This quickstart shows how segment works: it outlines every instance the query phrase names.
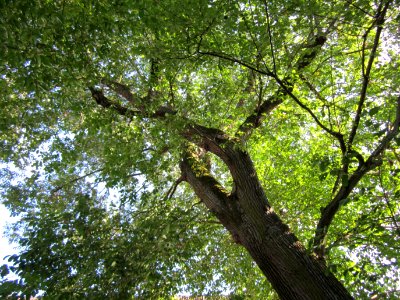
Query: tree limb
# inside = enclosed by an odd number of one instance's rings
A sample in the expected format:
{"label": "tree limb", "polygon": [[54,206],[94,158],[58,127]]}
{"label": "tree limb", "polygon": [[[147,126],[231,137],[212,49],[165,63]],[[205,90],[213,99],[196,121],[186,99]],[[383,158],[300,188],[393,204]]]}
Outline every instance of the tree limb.
{"label": "tree limb", "polygon": [[190,149],[186,149],[184,157],[180,165],[182,176],[182,180],[188,182],[193,189],[195,193],[212,213],[216,215],[223,225],[229,230],[231,230],[232,220],[228,208],[227,210],[230,195],[212,175],[208,172],[207,168],[196,156]]}
{"label": "tree limb", "polygon": [[346,0],[347,3],[352,6],[359,10],[368,16],[373,17],[374,17],[373,15],[359,6],[352,2],[354,1],[350,0]]}
{"label": "tree limb", "polygon": [[119,95],[126,99],[128,102],[134,106],[135,106],[140,102],[139,99],[135,99],[134,95],[132,94],[130,90],[127,86],[122,84],[115,81],[109,80],[104,78],[100,81],[104,84]]}
{"label": "tree limb", "polygon": [[[107,98],[101,90],[96,89],[92,87],[88,87],[91,92],[92,96],[99,105],[105,108],[112,108],[119,114],[123,116],[140,116],[148,118],[164,118],[168,114],[173,115],[177,113],[175,110],[168,106],[160,106],[157,110],[152,112],[147,110],[144,106],[141,106],[139,110],[133,110],[121,105],[118,103]],[[121,84],[118,84],[120,89],[128,87]]]}
{"label": "tree limb", "polygon": [[262,123],[268,113],[269,113],[280,104],[284,101],[284,94],[282,89],[278,89],[278,90],[275,94],[271,96],[255,109],[253,113],[247,117],[243,123],[239,127],[235,135],[242,140],[247,140],[251,134],[253,129],[258,128]]}
{"label": "tree limb", "polygon": [[382,164],[382,160],[380,158],[384,150],[388,148],[390,143],[399,133],[400,119],[400,94],[397,99],[396,117],[393,123],[392,129],[388,132],[365,162],[359,158],[359,165],[352,175],[348,178],[347,182],[343,182],[338,192],[329,204],[322,210],[321,217],[319,221],[315,232],[313,245],[314,249],[313,250],[316,255],[322,259],[325,255],[325,239],[329,228],[337,212],[341,206],[346,204],[345,201],[358,183],[364,176],[368,172]]}
{"label": "tree limb", "polygon": [[134,116],[140,114],[140,111],[132,110],[120,105],[120,104],[111,100],[107,98],[101,90],[96,89],[92,87],[89,87],[92,96],[99,105],[105,108],[112,108],[121,115],[126,116]]}

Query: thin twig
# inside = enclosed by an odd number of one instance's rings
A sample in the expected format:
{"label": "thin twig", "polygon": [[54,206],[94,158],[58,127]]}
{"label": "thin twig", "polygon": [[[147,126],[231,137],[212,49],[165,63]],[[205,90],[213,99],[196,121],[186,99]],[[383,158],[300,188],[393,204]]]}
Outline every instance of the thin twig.
{"label": "thin twig", "polygon": [[[376,32],[373,45],[366,68],[363,72],[363,81],[359,100],[355,118],[352,127],[348,140],[348,145],[349,149],[350,149],[356,134],[360,122],[362,110],[364,105],[370,80],[370,75],[372,68],[373,63],[376,56],[376,54],[379,44],[381,33],[383,29],[383,24],[385,20],[386,13],[390,3],[388,0],[382,10],[379,9],[377,15],[374,25],[377,26]],[[363,65],[364,67],[364,63],[362,61]]]}
{"label": "thin twig", "polygon": [[347,3],[359,10],[365,14],[371,17],[375,17],[373,15],[359,6],[355,4],[354,4],[352,0],[346,0]]}
{"label": "thin twig", "polygon": [[320,127],[329,134],[337,139],[339,142],[342,152],[344,152],[346,147],[345,146],[343,136],[340,132],[337,132],[330,129],[323,124],[322,123],[309,107],[302,103],[298,97],[294,95],[291,89],[287,88],[283,81],[277,77],[275,78],[278,83],[293,100],[303,109],[308,112],[311,117],[312,117],[319,127]]}
{"label": "thin twig", "polygon": [[[243,13],[241,15],[243,19],[245,25],[252,40],[253,44],[257,51],[257,53],[261,53],[260,49],[259,48],[259,44],[258,46],[255,36],[254,38],[253,30],[251,30],[246,17]],[[252,13],[253,23],[255,24],[254,18]]]}
{"label": "thin twig", "polygon": [[178,185],[182,182],[184,181],[184,177],[182,176],[178,178],[170,188],[167,192],[163,200],[164,200],[164,202],[172,198],[172,197],[176,190]]}
{"label": "thin twig", "polygon": [[384,185],[383,187],[382,172],[381,167],[379,167],[379,179],[380,185],[383,191],[383,197],[390,212],[390,217],[396,229],[397,234],[400,235],[400,228],[395,216],[395,212],[394,212],[391,204],[389,199],[388,198],[387,193],[385,190]]}
{"label": "thin twig", "polygon": [[272,35],[270,23],[270,19],[268,5],[266,0],[263,0],[266,14],[267,20],[267,27],[269,38],[270,47],[272,59],[273,61],[273,66],[274,74],[277,74],[276,62],[273,44],[272,39]]}
{"label": "thin twig", "polygon": [[258,68],[253,66],[249,63],[236,58],[230,56],[224,53],[220,53],[211,51],[200,51],[199,49],[198,54],[202,55],[206,55],[220,58],[229,61],[236,63],[256,72],[263,75],[272,76],[274,75],[270,70],[266,68],[265,70],[258,69]]}
{"label": "thin twig", "polygon": [[385,136],[377,147],[372,153],[368,159],[367,162],[371,161],[378,157],[389,145],[389,144],[396,136],[399,132],[400,120],[400,93],[397,99],[396,117],[394,122],[393,123],[393,127]]}
{"label": "thin twig", "polygon": [[51,194],[55,194],[56,193],[65,187],[74,183],[87,177],[104,170],[105,168],[103,167],[101,168],[100,168],[88,173],[73,179],[66,183],[58,186],[54,188],[51,192]]}

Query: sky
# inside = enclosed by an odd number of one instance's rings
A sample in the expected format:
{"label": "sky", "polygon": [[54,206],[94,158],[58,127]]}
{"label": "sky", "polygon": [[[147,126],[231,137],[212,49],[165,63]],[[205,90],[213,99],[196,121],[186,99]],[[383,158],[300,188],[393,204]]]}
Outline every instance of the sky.
{"label": "sky", "polygon": [[[5,256],[16,254],[16,250],[13,248],[17,246],[15,243],[14,245],[10,244],[8,240],[5,236],[6,225],[14,222],[18,219],[15,217],[11,217],[9,211],[1,202],[2,199],[0,199],[0,266],[4,264],[8,264],[7,260],[4,259]],[[0,161],[0,169],[7,169],[13,171],[18,170],[11,164],[6,164]]]}
{"label": "sky", "polygon": [[[5,235],[6,225],[15,221],[15,216],[14,218],[10,216],[10,212],[8,210],[4,205],[0,203],[0,266],[4,265],[5,264],[10,264],[5,257],[11,255],[16,254],[17,252],[17,244],[11,244],[8,240]],[[9,280],[13,280],[18,279],[18,277],[15,273],[11,273],[5,277]]]}
{"label": "sky", "polygon": [[17,246],[15,245],[10,244],[7,238],[5,237],[4,232],[6,228],[5,228],[7,224],[12,222],[14,220],[13,219],[10,215],[9,211],[3,206],[5,205],[0,204],[0,232],[1,230],[0,239],[0,265],[2,265],[8,263],[4,258],[5,256],[15,254],[15,249],[13,248]]}

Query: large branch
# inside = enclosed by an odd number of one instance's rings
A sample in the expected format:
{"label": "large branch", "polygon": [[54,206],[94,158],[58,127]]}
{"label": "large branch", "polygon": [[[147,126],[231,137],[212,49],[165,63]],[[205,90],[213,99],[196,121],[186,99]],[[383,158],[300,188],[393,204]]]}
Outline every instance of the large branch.
{"label": "large branch", "polygon": [[115,81],[106,79],[102,79],[102,83],[103,83],[119,95],[126,99],[128,102],[134,106],[137,106],[141,101],[142,100],[136,97],[135,97],[127,86]]}
{"label": "large branch", "polygon": [[230,137],[221,130],[206,127],[198,125],[187,126],[182,135],[189,141],[195,144],[199,147],[216,155],[225,163],[229,170],[232,177],[234,186],[232,192],[231,197],[237,196],[240,198],[264,199],[261,202],[255,202],[243,203],[241,205],[258,206],[261,211],[264,209],[270,209],[270,205],[265,195],[262,187],[257,177],[255,168],[249,154],[238,146],[238,139]]}
{"label": "large branch", "polygon": [[116,102],[111,100],[107,97],[104,94],[101,90],[96,89],[93,87],[89,87],[92,96],[95,100],[97,104],[105,108],[111,108],[117,112],[119,114],[123,116],[134,116],[140,113],[140,111],[128,109],[128,108],[123,106]]}
{"label": "large branch", "polygon": [[221,130],[218,129],[205,127],[197,124],[189,125],[182,131],[182,136],[187,140],[195,144],[199,147],[214,154],[220,158],[225,162],[227,162],[231,159],[228,153],[228,149],[232,147],[232,142],[227,134]]}
{"label": "large branch", "polygon": [[313,244],[314,249],[313,250],[316,255],[322,259],[325,255],[325,240],[329,227],[340,207],[348,203],[347,199],[358,183],[364,176],[368,172],[382,164],[381,155],[389,146],[390,142],[398,135],[400,123],[400,96],[398,96],[397,101],[396,117],[392,125],[392,129],[388,132],[365,162],[359,159],[359,165],[357,169],[348,179],[349,180],[343,182],[341,187],[333,199],[322,211],[321,217],[318,223],[315,233]]}
{"label": "large branch", "polygon": [[[103,104],[98,102],[101,105],[105,104],[106,106],[111,103],[114,105],[119,106],[117,110],[120,114],[124,114],[121,112],[126,109],[128,110],[133,109],[136,113],[141,115],[144,117],[163,117],[167,114],[176,114],[176,111],[168,105],[161,105],[154,111],[150,111],[149,106],[153,107],[158,94],[155,90],[156,86],[158,85],[160,80],[159,67],[160,62],[156,59],[151,59],[148,84],[149,87],[146,96],[142,97],[132,93],[130,88],[126,85],[110,79],[104,78],[101,80],[101,84],[103,84],[120,97],[127,101],[130,107],[124,107],[116,103],[109,100],[105,101],[102,100]],[[105,98],[101,91],[97,90],[97,98]],[[100,91],[102,95],[98,95]]]}
{"label": "large branch", "polygon": [[257,128],[261,125],[263,121],[269,113],[284,101],[285,94],[282,89],[279,89],[274,95],[270,96],[267,100],[263,101],[261,105],[255,109],[253,113],[247,117],[243,123],[239,127],[237,131],[236,136],[240,137],[243,141],[247,140],[250,136],[253,130]]}
{"label": "large branch", "polygon": [[[215,178],[210,173],[207,164],[202,161],[200,157],[197,157],[194,150],[188,147],[185,152],[184,157],[180,165],[182,175],[167,193],[167,198],[171,196],[180,182],[185,181],[189,183],[196,194],[213,214],[216,215],[221,222],[231,233],[234,239],[237,235],[236,223],[240,221],[240,215],[231,201],[235,194],[229,194]],[[222,145],[229,142],[228,136],[220,130],[197,125],[191,125],[182,129],[182,136],[191,142],[202,148],[215,154],[225,161],[229,160],[229,156],[225,155]],[[101,107],[114,109],[118,113],[123,116],[132,115],[149,116],[157,118],[165,115],[161,109],[150,115],[145,110],[137,111],[132,111],[107,98],[102,91],[90,87],[91,95]],[[114,85],[114,87],[119,89],[125,96],[129,97],[124,86]]]}
{"label": "large branch", "polygon": [[182,180],[188,182],[196,194],[206,206],[230,232],[234,238],[237,236],[236,225],[240,220],[240,215],[234,205],[232,199],[233,195],[229,194],[213,176],[209,172],[206,164],[198,157],[196,155],[189,146],[186,150],[184,157],[180,165],[182,176]]}
{"label": "large branch", "polygon": [[[135,116],[139,116],[149,118],[162,118],[169,114],[173,115],[177,113],[175,110],[168,106],[161,105],[154,111],[149,110],[145,105],[141,105],[138,109],[136,102],[131,102],[134,107],[133,109],[123,106],[117,102],[110,99],[104,95],[103,91],[96,89],[93,87],[89,87],[93,98],[95,99],[96,103],[105,108],[111,108],[119,114],[123,116],[128,116],[130,117]],[[116,93],[120,95],[125,95],[127,99],[131,98],[129,90],[126,86],[119,83],[113,83],[114,88]]]}

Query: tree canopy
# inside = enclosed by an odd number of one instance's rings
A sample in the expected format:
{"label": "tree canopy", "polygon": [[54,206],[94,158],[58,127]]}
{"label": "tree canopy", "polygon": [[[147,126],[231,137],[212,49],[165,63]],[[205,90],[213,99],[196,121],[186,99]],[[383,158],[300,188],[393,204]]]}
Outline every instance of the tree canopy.
{"label": "tree canopy", "polygon": [[[189,0],[86,1],[76,0],[5,0],[0,3],[0,87],[1,201],[20,220],[7,232],[11,239],[19,243],[20,251],[8,259],[14,266],[2,266],[1,295],[35,295],[40,291],[50,298],[167,298],[182,292],[198,295],[217,295],[228,293],[238,298],[261,299],[289,298],[303,293],[304,299],[317,299],[320,292],[311,282],[307,288],[302,281],[321,273],[321,282],[332,288],[331,300],[347,293],[358,299],[377,297],[392,299],[400,297],[400,272],[398,268],[400,231],[400,90],[400,8],[399,1],[342,0],[338,1],[262,0],[231,1]],[[11,269],[22,279],[13,282],[4,278]]]}

